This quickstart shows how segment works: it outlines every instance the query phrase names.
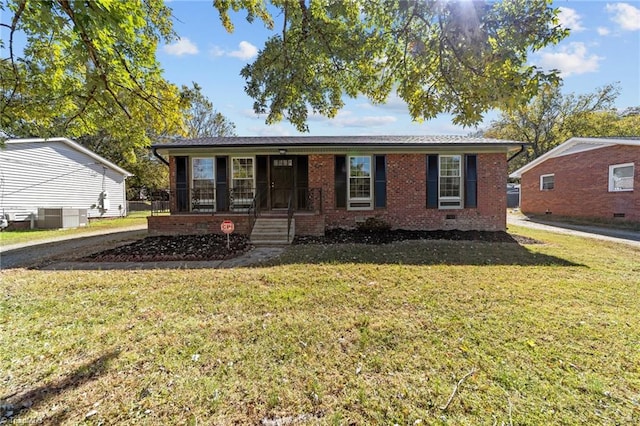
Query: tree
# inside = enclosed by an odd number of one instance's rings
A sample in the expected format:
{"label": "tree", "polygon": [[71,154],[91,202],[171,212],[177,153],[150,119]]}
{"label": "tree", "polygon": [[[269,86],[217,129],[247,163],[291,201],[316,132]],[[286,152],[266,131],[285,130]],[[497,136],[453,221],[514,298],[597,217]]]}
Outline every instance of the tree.
{"label": "tree", "polygon": [[[1,46],[8,54],[0,60],[0,128],[10,135],[18,134],[44,137],[63,134],[72,137],[92,135],[104,130],[115,140],[126,140],[130,147],[145,146],[151,141],[147,129],[154,129],[154,134],[175,133],[181,131],[183,100],[177,87],[165,81],[155,55],[158,42],[171,40],[174,35],[171,28],[170,11],[161,0],[110,1],[106,0],[78,1],[68,0],[37,1],[21,0],[0,0],[0,26],[3,31]],[[24,39],[24,46],[18,41]]]}
{"label": "tree", "polygon": [[[477,124],[486,110],[523,101],[534,95],[541,84],[559,80],[555,72],[547,73],[526,64],[527,54],[564,38],[569,33],[558,25],[557,10],[550,7],[552,0],[516,0],[492,2],[402,0],[316,1],[271,0],[269,8],[266,0],[213,0],[225,28],[233,30],[229,12],[245,9],[249,22],[259,18],[271,29],[276,25],[269,11],[281,21],[282,31],[268,40],[255,62],[243,68],[247,93],[255,99],[255,112],[267,113],[268,124],[286,118],[301,130],[305,130],[309,110],[331,117],[343,106],[343,96],[365,95],[375,103],[383,103],[393,89],[406,101],[413,119],[429,119],[441,112],[453,112],[456,124]],[[52,0],[48,1],[0,0],[1,26],[9,36],[1,41],[9,56],[0,59],[0,128],[7,131],[16,125],[44,137],[52,123],[60,122],[67,136],[93,134],[107,122],[111,134],[132,132],[131,143],[145,144],[149,138],[144,131],[150,118],[160,133],[170,133],[181,126],[178,107],[181,100],[177,88],[164,80],[154,54],[158,43],[174,38],[169,9],[161,0],[109,1]],[[18,33],[27,37],[23,51],[16,42]]]}
{"label": "tree", "polygon": [[[489,109],[517,104],[534,96],[542,84],[559,82],[556,71],[546,73],[526,63],[528,53],[559,41],[569,33],[558,25],[557,12],[548,0],[518,0],[491,2],[402,0],[398,1],[335,1],[321,2],[301,1],[272,2],[282,17],[282,32],[270,38],[253,63],[246,66],[241,73],[247,79],[246,92],[255,99],[254,111],[267,114],[267,124],[286,118],[302,131],[308,130],[306,123],[309,110],[332,118],[343,105],[343,97],[363,95],[375,103],[384,103],[393,89],[407,104],[412,118],[416,120],[430,119],[443,112],[453,113],[455,124],[469,125],[478,123]],[[271,18],[256,0],[216,1],[224,25],[230,26],[227,10],[244,6],[250,10],[249,18],[260,17],[269,25],[273,25]]]}
{"label": "tree", "polygon": [[[168,187],[168,168],[152,155],[147,145],[133,145],[129,139],[123,139],[115,137],[107,131],[102,130],[93,134],[80,137],[76,140],[84,146],[131,172],[135,175],[127,180],[127,184],[129,195],[150,192]],[[150,128],[146,130],[146,134],[156,142],[171,140],[177,137],[184,137],[230,136],[234,135],[235,125],[219,112],[213,110],[211,101],[201,93],[201,88],[197,83],[193,83],[193,88],[183,86],[180,93],[182,100],[183,109],[181,113],[184,117],[185,128],[183,133],[177,134],[155,134],[154,129]]]}
{"label": "tree", "polygon": [[189,99],[190,103],[190,107],[187,112],[186,121],[186,136],[190,138],[208,137],[223,136],[235,136],[235,124],[227,119],[223,114],[213,109],[213,105],[211,101],[201,93],[201,86],[194,82],[191,88],[183,86],[182,90]]}
{"label": "tree", "polygon": [[492,122],[489,128],[483,132],[483,136],[524,141],[529,144],[525,154],[511,163],[510,167],[514,170],[545,153],[559,144],[572,137],[636,136],[640,134],[640,116],[632,114],[620,114],[612,107],[619,94],[619,87],[615,84],[610,84],[598,89],[594,92],[581,95],[569,94],[564,96],[561,92],[561,86],[546,86],[527,104],[503,111],[498,119]]}

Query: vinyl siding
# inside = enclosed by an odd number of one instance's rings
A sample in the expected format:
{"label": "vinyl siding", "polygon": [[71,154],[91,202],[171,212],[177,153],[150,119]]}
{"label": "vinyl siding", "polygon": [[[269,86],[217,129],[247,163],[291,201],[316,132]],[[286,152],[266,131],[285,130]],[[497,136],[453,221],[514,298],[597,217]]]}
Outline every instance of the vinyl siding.
{"label": "vinyl siding", "polygon": [[[88,218],[105,217],[116,217],[126,214],[125,176],[108,167],[85,154],[74,149],[63,142],[23,142],[21,143],[7,143],[4,148],[0,148],[0,213],[9,214],[12,220],[26,220],[31,213],[37,214],[38,207],[49,207],[78,208],[87,209]],[[103,212],[98,207],[102,190],[107,191],[110,202],[109,209]]]}

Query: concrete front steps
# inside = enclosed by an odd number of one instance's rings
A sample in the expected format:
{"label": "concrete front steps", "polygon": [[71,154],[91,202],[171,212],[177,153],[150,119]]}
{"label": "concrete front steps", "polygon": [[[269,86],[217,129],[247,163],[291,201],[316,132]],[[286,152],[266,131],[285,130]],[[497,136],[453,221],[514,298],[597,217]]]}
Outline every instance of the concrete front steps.
{"label": "concrete front steps", "polygon": [[251,242],[256,246],[263,245],[285,245],[290,244],[294,237],[295,231],[295,219],[292,219],[291,224],[291,229],[289,235],[289,239],[287,239],[287,230],[288,218],[278,218],[260,217],[256,219],[250,238]]}

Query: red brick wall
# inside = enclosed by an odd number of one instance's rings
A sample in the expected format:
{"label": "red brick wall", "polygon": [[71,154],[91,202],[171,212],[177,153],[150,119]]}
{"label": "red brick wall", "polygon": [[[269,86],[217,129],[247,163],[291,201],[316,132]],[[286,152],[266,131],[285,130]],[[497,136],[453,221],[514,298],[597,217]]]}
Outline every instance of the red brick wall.
{"label": "red brick wall", "polygon": [[295,214],[295,235],[309,235],[320,236],[324,235],[325,227],[325,223],[324,216],[317,214],[300,212]]}
{"label": "red brick wall", "polygon": [[216,215],[190,214],[178,214],[155,216],[148,216],[148,230],[150,235],[177,235],[200,234],[222,234],[221,227],[222,221],[228,219],[233,221],[234,225],[234,233],[248,235],[249,223],[248,215],[246,214],[224,214]]}
{"label": "red brick wall", "polygon": [[[300,212],[295,215],[297,235],[323,235],[325,228],[354,228],[358,221],[371,217],[377,217],[386,221],[395,229],[437,230],[442,229],[481,230],[493,231],[506,230],[506,155],[502,153],[478,155],[478,208],[442,210],[426,208],[426,154],[390,154],[386,156],[387,166],[387,208],[362,211],[349,211],[345,208],[335,209],[334,171],[335,157],[331,154],[319,154],[309,155],[309,188],[322,188],[322,215]],[[236,224],[236,233],[248,233],[247,215],[222,215],[176,214],[175,197],[172,197],[171,216],[153,216],[148,218],[149,232],[155,234],[219,233],[222,220],[229,218]],[[170,157],[171,189],[175,195],[175,158]]]}
{"label": "red brick wall", "polygon": [[[612,147],[602,148],[549,159],[523,174],[521,181],[521,210],[526,214],[545,214],[548,210],[552,215],[614,219],[614,213],[622,213],[626,216],[617,220],[640,222],[640,147],[619,145]],[[635,162],[634,191],[608,192],[609,169],[610,165]],[[546,174],[555,174],[554,190],[540,191],[540,176]]]}
{"label": "red brick wall", "polygon": [[[391,224],[394,229],[416,229],[429,230],[448,229],[496,231],[506,229],[506,155],[502,153],[478,155],[478,207],[470,209],[439,210],[426,208],[426,154],[390,154],[386,156],[387,164],[387,207],[366,211],[349,211],[345,208],[335,209],[334,177],[334,155],[309,155],[309,188],[322,187],[323,207],[327,228],[347,227],[351,228],[356,226],[357,221],[372,217],[377,217]],[[447,215],[454,215],[454,219],[447,219]]]}

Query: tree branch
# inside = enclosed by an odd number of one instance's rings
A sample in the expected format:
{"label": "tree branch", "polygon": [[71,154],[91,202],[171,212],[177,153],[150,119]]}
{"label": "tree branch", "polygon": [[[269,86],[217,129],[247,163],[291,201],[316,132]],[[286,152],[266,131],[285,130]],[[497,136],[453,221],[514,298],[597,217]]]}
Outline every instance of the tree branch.
{"label": "tree branch", "polygon": [[453,400],[458,390],[461,385],[466,379],[474,374],[477,370],[474,368],[471,370],[462,377],[456,384],[451,395],[450,396],[445,405],[440,407],[441,411],[446,411]]}
{"label": "tree branch", "polygon": [[80,24],[77,20],[74,12],[68,0],[57,0],[63,10],[71,20],[77,30],[81,40],[87,49],[87,51],[92,62],[99,71],[99,76],[103,83],[106,91],[111,95],[114,100],[127,116],[130,120],[132,117],[131,115],[124,105],[118,98],[111,88],[109,82],[106,72],[102,64],[96,49],[91,39],[84,28]]}
{"label": "tree branch", "polygon": [[[11,26],[4,25],[10,28],[9,43],[9,57],[14,77],[13,82],[13,86],[10,95],[7,97],[8,101],[13,100],[19,85],[20,80],[17,65],[16,65],[13,47],[14,35],[17,28],[17,25],[26,6],[26,0],[22,0],[19,4],[11,23]],[[3,103],[5,106],[9,104],[9,102]],[[4,107],[3,105],[2,111],[4,111]]]}

